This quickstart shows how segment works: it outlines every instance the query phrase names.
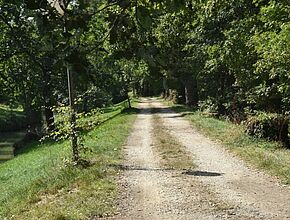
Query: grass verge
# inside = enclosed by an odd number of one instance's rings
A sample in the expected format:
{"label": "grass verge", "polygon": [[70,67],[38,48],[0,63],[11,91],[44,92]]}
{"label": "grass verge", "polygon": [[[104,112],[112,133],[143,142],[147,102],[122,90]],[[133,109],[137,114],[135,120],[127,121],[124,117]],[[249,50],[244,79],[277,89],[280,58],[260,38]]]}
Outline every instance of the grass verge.
{"label": "grass verge", "polygon": [[193,162],[193,160],[190,155],[186,150],[186,148],[182,145],[175,139],[174,139],[166,129],[163,124],[162,119],[157,114],[153,114],[153,135],[154,149],[160,154],[161,158],[162,165],[166,168],[173,169],[184,169],[189,170],[194,168],[195,166]]}
{"label": "grass verge", "polygon": [[115,210],[114,206],[115,198],[117,191],[114,179],[118,172],[114,165],[119,163],[121,156],[121,147],[128,135],[132,124],[134,120],[136,111],[124,111],[117,116],[83,135],[84,145],[91,151],[87,151],[86,157],[93,162],[91,166],[85,169],[73,167],[66,163],[67,158],[70,157],[69,141],[64,141],[59,143],[49,142],[43,144],[33,143],[14,159],[10,161],[0,164],[0,219],[74,219],[87,219],[93,216],[99,217],[113,214]]}
{"label": "grass verge", "polygon": [[244,133],[245,128],[241,125],[234,124],[226,120],[222,120],[207,116],[198,111],[196,111],[182,105],[175,105],[169,102],[163,102],[170,106],[173,110],[182,114],[186,118],[190,120],[195,128],[215,141],[219,142],[232,152],[251,164],[255,167],[266,171],[272,175],[279,177],[284,184],[290,184],[290,150],[280,147],[282,146],[278,143],[252,137]]}

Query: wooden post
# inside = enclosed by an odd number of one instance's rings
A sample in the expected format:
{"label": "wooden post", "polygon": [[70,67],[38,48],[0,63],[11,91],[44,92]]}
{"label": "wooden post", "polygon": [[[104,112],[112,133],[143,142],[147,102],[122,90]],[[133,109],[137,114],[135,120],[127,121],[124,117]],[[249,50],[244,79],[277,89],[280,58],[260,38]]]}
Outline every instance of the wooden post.
{"label": "wooden post", "polygon": [[67,69],[68,88],[69,93],[69,97],[70,115],[70,122],[71,140],[72,154],[72,158],[74,162],[78,162],[79,160],[79,153],[77,140],[76,121],[76,116],[74,106],[74,99],[73,86],[73,82],[72,73],[68,64]]}

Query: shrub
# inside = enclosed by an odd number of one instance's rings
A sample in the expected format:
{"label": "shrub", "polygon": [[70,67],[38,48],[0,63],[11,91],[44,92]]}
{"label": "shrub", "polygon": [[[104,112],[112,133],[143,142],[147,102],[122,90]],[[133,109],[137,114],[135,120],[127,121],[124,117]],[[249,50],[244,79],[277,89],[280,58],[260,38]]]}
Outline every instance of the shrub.
{"label": "shrub", "polygon": [[289,131],[289,116],[281,115],[283,114],[271,113],[259,112],[259,113],[253,116],[249,117],[246,123],[246,133],[261,138],[265,138],[269,140],[280,141],[284,144],[283,145],[289,148],[289,139],[288,135]]}
{"label": "shrub", "polygon": [[203,101],[199,101],[198,106],[200,111],[201,111],[206,114],[217,117],[218,115],[218,106],[214,100],[212,99],[207,99]]}

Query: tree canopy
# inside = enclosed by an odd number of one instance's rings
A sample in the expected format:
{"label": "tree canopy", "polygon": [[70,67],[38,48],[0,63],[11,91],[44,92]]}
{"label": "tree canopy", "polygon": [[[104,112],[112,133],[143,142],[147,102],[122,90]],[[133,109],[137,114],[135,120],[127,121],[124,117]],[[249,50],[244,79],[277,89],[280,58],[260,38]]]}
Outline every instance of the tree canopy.
{"label": "tree canopy", "polygon": [[68,103],[66,71],[67,66],[72,72],[74,81],[76,100],[80,100],[77,111],[87,111],[91,108],[98,107],[121,101],[127,98],[129,90],[138,95],[159,95],[162,91],[165,96],[174,95],[177,100],[191,106],[210,109],[221,115],[226,115],[240,122],[246,115],[261,111],[289,115],[290,105],[290,67],[289,63],[290,53],[290,5],[288,0],[275,1],[271,0],[239,0],[235,1],[215,0],[196,1],[158,0],[151,1],[145,0],[115,0],[111,1],[99,0],[88,1],[82,0],[50,0],[46,1],[26,0],[0,0],[0,74],[1,102],[23,106],[32,127],[41,120],[40,112],[44,112],[48,131],[53,130],[54,114],[51,107]]}

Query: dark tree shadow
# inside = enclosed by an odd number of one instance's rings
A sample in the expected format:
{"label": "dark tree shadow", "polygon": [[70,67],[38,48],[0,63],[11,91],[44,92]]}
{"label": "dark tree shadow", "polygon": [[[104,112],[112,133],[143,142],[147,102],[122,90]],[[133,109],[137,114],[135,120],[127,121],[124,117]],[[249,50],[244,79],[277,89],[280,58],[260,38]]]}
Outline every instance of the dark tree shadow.
{"label": "dark tree shadow", "polygon": [[181,174],[196,176],[204,176],[211,177],[220,176],[224,174],[222,173],[213,172],[203,171],[193,171],[189,170],[184,172]]}
{"label": "dark tree shadow", "polygon": [[136,171],[140,170],[141,171],[177,171],[182,173],[180,174],[195,176],[199,176],[212,177],[221,176],[224,174],[222,173],[213,172],[203,171],[196,171],[180,169],[168,168],[163,168],[145,167],[141,166],[125,165],[116,164],[112,164],[108,166],[111,167],[113,167],[119,170]]}
{"label": "dark tree shadow", "polygon": [[128,170],[135,171],[133,170],[140,171],[172,171],[175,169],[171,168],[162,168],[146,167],[139,166],[127,165],[123,165],[117,164],[119,165],[113,164],[112,164],[108,166],[116,168],[120,170]]}

